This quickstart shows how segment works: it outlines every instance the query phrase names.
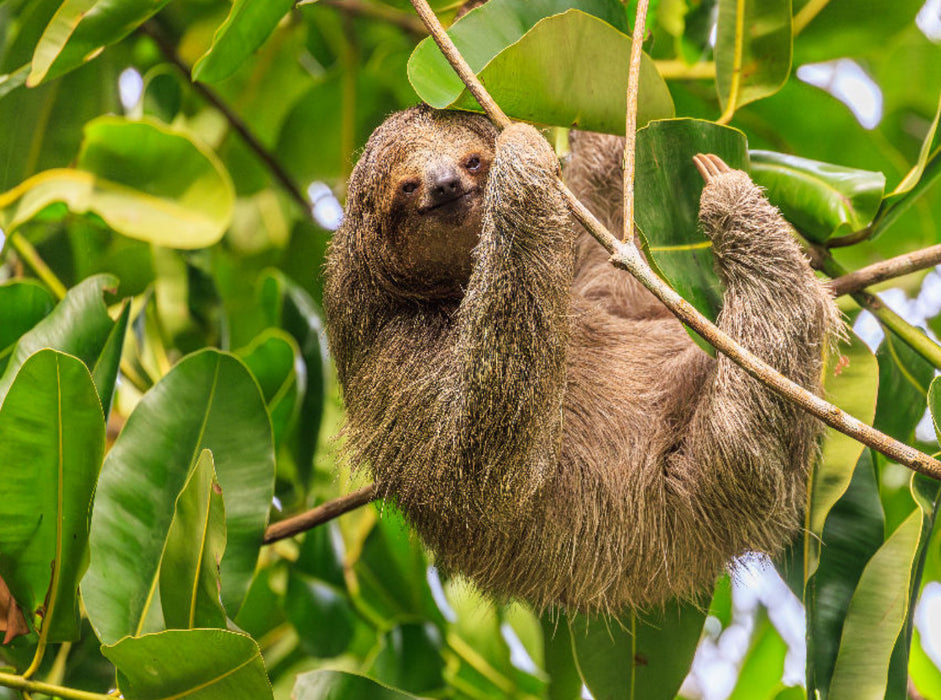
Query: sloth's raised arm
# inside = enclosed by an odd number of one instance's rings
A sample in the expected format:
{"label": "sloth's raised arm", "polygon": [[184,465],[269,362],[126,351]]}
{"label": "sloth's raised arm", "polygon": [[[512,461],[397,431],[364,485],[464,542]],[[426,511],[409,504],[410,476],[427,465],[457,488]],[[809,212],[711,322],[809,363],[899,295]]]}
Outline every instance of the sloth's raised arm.
{"label": "sloth's raised arm", "polygon": [[[718,541],[733,551],[760,549],[773,552],[780,548],[782,536],[792,531],[800,511],[805,471],[811,463],[821,425],[812,417],[762,386],[720,353],[711,376],[707,378],[679,450],[671,456],[667,473],[673,490],[686,495],[692,508],[690,528],[697,530],[703,547]],[[730,336],[786,376],[813,391],[819,387],[823,358],[831,333],[840,321],[828,293],[813,275],[785,221],[743,171],[732,171],[715,156],[706,156],[697,163],[707,182],[701,199],[700,216],[706,235],[712,240],[717,270],[726,286],[718,326]]]}

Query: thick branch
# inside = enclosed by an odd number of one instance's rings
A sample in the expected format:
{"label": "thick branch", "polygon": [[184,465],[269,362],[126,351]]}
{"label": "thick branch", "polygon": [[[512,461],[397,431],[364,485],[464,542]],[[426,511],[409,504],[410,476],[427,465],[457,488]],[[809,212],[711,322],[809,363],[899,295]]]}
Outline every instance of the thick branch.
{"label": "thick branch", "polygon": [[[654,273],[634,245],[621,242],[610,233],[558,178],[556,184],[575,217],[610,254],[613,265],[628,271],[663,303],[681,320],[761,383],[820,419],[826,424],[876,450],[893,460],[923,474],[941,480],[941,462],[876,430],[782,376],[766,363],[742,347],[720,330]],[[460,56],[425,0],[411,0],[445,55],[493,121],[501,128],[510,122],[498,107],[492,112],[488,105],[496,105],[473,74],[465,78],[470,69]]]}
{"label": "thick branch", "polygon": [[311,206],[307,197],[303,194],[271,152],[260,142],[247,125],[233,110],[206,85],[191,80],[191,69],[182,60],[157,26],[152,22],[145,22],[140,29],[154,41],[166,60],[180,70],[196,92],[223,115],[233,130],[237,132],[244,142],[264,164],[290,197],[298,204],[308,218],[313,218]]}
{"label": "thick branch", "polygon": [[369,485],[349,494],[327,502],[301,514],[276,523],[268,527],[264,536],[264,543],[269,544],[308,530],[364,505],[374,500],[378,497],[376,484]]}
{"label": "thick branch", "polygon": [[869,286],[933,266],[941,263],[941,244],[940,244],[882,261],[859,269],[831,280],[828,284],[836,296],[858,292]]}
{"label": "thick branch", "polygon": [[641,53],[647,10],[648,0],[639,0],[637,5],[635,23],[633,28],[626,102],[625,142],[623,156],[623,226],[622,241],[633,240],[634,236],[634,187],[637,101]]}

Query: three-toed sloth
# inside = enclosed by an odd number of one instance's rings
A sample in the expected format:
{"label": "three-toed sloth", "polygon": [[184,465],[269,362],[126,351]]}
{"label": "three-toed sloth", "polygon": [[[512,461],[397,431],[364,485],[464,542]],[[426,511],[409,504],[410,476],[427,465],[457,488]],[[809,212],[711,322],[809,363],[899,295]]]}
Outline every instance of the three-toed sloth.
{"label": "three-toed sloth", "polygon": [[[462,573],[491,595],[523,598],[535,605],[607,612],[656,605],[671,597],[691,598],[710,585],[731,559],[752,549],[777,553],[797,529],[820,426],[815,419],[769,392],[723,356],[713,359],[693,343],[678,321],[628,274],[611,266],[603,249],[573,222],[553,182],[559,169],[556,154],[533,127],[516,123],[500,133],[483,117],[418,107],[393,115],[374,132],[351,176],[345,218],[329,249],[324,299],[329,340],[347,406],[345,449],[354,467],[369,469],[383,496],[397,503],[444,568]],[[786,376],[812,390],[818,390],[824,352],[839,321],[831,296],[810,270],[786,223],[746,175],[711,157],[702,160],[706,182],[699,215],[726,289],[718,326]],[[621,231],[621,138],[579,133],[564,177],[572,190],[616,234]]]}

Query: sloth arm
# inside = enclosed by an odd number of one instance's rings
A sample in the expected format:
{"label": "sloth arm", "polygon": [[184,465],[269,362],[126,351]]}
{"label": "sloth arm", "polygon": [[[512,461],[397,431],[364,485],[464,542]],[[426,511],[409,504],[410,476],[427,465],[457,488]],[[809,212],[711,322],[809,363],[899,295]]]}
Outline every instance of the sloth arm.
{"label": "sloth arm", "polygon": [[[696,401],[678,447],[666,456],[667,491],[680,505],[678,526],[687,525],[699,547],[720,546],[734,552],[752,548],[775,552],[794,528],[803,496],[804,480],[814,454],[820,426],[811,416],[772,393],[719,352]],[[717,323],[723,331],[787,377],[813,391],[819,388],[824,353],[838,314],[829,295],[810,270],[787,223],[743,171],[730,171],[719,159],[711,157],[700,207],[700,216],[706,235],[712,240],[717,272],[727,288]]]}
{"label": "sloth arm", "polygon": [[356,366],[349,373],[345,394],[351,419],[347,425],[348,448],[354,464],[370,463],[384,493],[395,495],[416,520],[439,518],[464,507],[514,508],[539,486],[558,456],[569,322],[570,288],[574,264],[574,232],[562,198],[553,184],[559,164],[553,150],[537,131],[528,125],[514,124],[498,135],[496,154],[488,176],[482,232],[474,253],[474,269],[457,312],[417,307],[402,311],[377,328]]}

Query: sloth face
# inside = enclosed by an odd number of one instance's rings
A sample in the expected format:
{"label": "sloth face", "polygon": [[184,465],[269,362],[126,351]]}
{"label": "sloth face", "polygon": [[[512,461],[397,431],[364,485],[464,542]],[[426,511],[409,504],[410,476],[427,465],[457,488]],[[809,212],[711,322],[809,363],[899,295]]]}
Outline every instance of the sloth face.
{"label": "sloth face", "polygon": [[493,138],[467,127],[448,115],[428,115],[436,127],[430,130],[427,123],[407,124],[403,130],[389,172],[384,199],[388,207],[384,217],[386,242],[395,258],[397,271],[418,285],[429,289],[448,288],[453,290],[465,286],[472,270],[472,251],[477,242],[482,224],[485,187],[494,152]]}

